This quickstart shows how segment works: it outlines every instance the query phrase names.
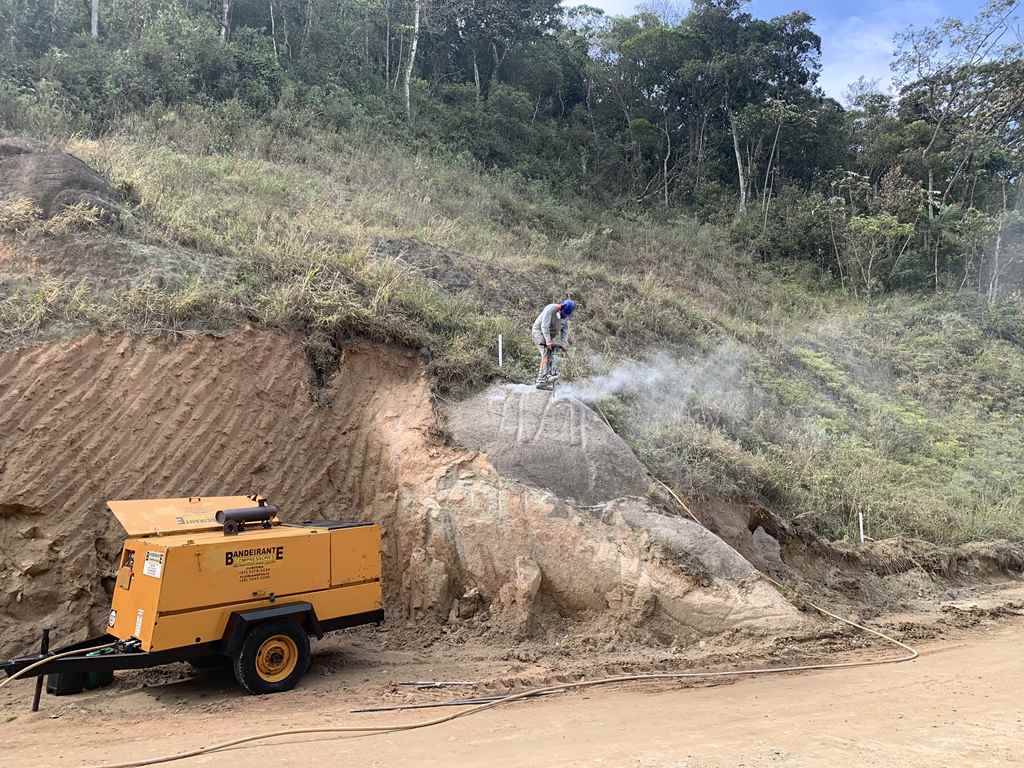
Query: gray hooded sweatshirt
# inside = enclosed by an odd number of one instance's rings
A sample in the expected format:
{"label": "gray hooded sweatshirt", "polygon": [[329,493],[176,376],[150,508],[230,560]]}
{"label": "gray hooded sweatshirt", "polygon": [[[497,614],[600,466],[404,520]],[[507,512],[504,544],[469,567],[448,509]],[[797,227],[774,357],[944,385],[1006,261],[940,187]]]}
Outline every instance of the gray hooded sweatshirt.
{"label": "gray hooded sweatshirt", "polygon": [[544,307],[532,326],[532,336],[535,344],[546,344],[554,342],[564,345],[568,345],[569,325],[569,319],[562,319],[559,315],[559,304],[553,303]]}

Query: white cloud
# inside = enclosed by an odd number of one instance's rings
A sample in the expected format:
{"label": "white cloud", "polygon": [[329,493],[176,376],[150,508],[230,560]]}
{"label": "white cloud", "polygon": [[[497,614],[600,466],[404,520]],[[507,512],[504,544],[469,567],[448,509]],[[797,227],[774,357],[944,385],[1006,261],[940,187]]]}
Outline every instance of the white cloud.
{"label": "white cloud", "polygon": [[[949,6],[951,0],[893,0],[887,4],[873,0],[863,0],[860,15],[830,17],[841,12],[837,7],[824,12],[819,7],[814,27],[822,39],[822,68],[819,84],[828,95],[841,100],[848,85],[863,76],[869,79],[878,79],[882,88],[891,89],[890,65],[894,49],[894,36],[912,25],[922,26],[930,24],[943,14],[942,4]],[[610,14],[625,15],[632,14],[639,3],[634,0],[590,0],[587,4],[598,6]],[[770,16],[783,11],[777,2],[768,0],[762,9],[753,8],[757,15]],[[566,5],[581,4],[581,0],[567,0]]]}
{"label": "white cloud", "polygon": [[822,30],[822,68],[819,84],[826,93],[834,98],[841,99],[847,86],[862,76],[869,79],[877,79],[883,89],[890,90],[891,82],[890,64],[894,48],[893,37],[901,26],[875,20],[867,21],[858,17],[852,17],[841,22],[836,29],[830,31]]}
{"label": "white cloud", "polygon": [[869,16],[854,16],[817,23],[816,28],[822,39],[822,70],[819,83],[825,92],[834,98],[841,99],[848,85],[863,76],[869,79],[878,79],[884,89],[891,90],[891,73],[890,66],[895,48],[894,39],[896,34],[905,30],[911,25],[926,26],[943,14],[937,3],[924,0],[920,2],[893,3],[889,8],[878,10]]}

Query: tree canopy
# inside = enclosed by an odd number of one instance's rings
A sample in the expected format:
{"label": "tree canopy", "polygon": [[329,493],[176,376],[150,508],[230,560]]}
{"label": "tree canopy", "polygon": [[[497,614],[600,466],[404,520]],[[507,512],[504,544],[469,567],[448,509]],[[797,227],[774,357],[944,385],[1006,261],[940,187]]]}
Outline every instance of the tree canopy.
{"label": "tree canopy", "polygon": [[893,94],[863,80],[853,85],[845,106],[820,89],[821,41],[808,14],[797,11],[770,19],[755,18],[742,0],[696,0],[686,13],[667,6],[617,18],[585,5],[565,8],[556,0],[90,0],[1,0],[0,119],[9,130],[94,133],[112,130],[129,117],[189,106],[218,111],[224,120],[253,119],[339,131],[369,126],[394,140],[470,153],[482,165],[508,169],[596,201],[668,216],[681,209],[730,223],[735,236],[766,259],[807,259],[850,290],[869,294],[896,289],[940,290],[973,286],[992,298],[1016,287],[1024,232],[1024,195],[1020,194],[1024,155],[1024,60],[1019,32],[1019,0],[990,0],[974,20],[948,19],[900,34],[893,68],[898,88]]}

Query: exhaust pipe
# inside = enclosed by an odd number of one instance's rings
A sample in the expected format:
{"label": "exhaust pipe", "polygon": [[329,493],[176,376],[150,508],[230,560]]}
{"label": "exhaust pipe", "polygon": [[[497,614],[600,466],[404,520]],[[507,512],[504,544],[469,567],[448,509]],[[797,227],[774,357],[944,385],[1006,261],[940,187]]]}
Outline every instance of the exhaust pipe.
{"label": "exhaust pipe", "polygon": [[273,520],[277,515],[280,509],[275,505],[257,506],[222,510],[216,512],[215,518],[217,522],[223,524],[225,535],[235,535],[244,530],[246,523],[260,523],[263,528],[270,528]]}

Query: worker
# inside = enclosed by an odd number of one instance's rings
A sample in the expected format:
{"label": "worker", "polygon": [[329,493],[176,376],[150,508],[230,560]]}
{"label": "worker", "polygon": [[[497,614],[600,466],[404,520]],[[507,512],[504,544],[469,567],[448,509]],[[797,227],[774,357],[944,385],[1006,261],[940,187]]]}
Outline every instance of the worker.
{"label": "worker", "polygon": [[566,299],[559,303],[548,304],[539,314],[532,327],[532,337],[540,352],[541,357],[536,386],[540,389],[552,389],[558,378],[557,357],[558,351],[567,348],[569,337],[569,320],[576,307],[576,302],[571,299]]}

